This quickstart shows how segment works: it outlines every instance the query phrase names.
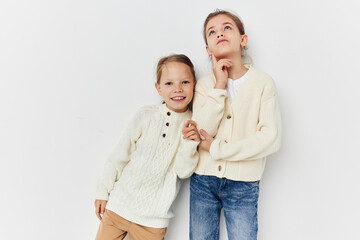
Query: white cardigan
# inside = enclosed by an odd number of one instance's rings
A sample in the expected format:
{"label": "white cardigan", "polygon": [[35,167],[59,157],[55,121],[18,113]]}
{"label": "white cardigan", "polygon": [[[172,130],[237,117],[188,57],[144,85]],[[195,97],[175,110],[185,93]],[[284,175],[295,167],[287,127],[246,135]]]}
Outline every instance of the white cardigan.
{"label": "white cardigan", "polygon": [[97,188],[96,199],[108,200],[106,208],[116,213],[122,217],[132,222],[145,226],[157,228],[167,227],[170,219],[175,215],[171,210],[171,206],[179,190],[180,184],[179,178],[188,178],[194,171],[198,161],[198,154],[197,150],[198,142],[183,139],[182,134],[183,126],[187,120],[191,119],[191,114],[190,110],[183,113],[177,113],[168,109],[165,104],[158,106],[154,106],[144,107],[139,110],[119,143],[107,161]]}
{"label": "white cardigan", "polygon": [[215,136],[215,139],[211,145],[209,152],[202,150],[199,151],[200,155],[199,163],[195,173],[202,175],[210,175],[240,181],[256,181],[261,179],[265,165],[267,156],[275,152],[280,148],[281,140],[281,118],[278,103],[277,91],[273,80],[266,74],[250,66],[244,81],[231,104],[228,99],[226,90],[220,89],[214,89],[216,80],[214,75],[209,75],[202,78],[197,82],[193,106],[193,118],[197,123],[198,130],[203,129],[207,131],[211,136]]}

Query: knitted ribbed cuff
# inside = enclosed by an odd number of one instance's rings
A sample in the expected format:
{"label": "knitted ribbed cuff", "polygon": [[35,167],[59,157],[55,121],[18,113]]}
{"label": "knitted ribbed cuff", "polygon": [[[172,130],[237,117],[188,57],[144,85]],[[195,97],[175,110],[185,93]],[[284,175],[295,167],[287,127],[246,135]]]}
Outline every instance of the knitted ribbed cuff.
{"label": "knitted ribbed cuff", "polygon": [[219,139],[215,139],[212,143],[210,147],[209,152],[213,160],[220,160],[220,150],[221,140]]}
{"label": "knitted ribbed cuff", "polygon": [[108,200],[109,198],[109,194],[106,189],[100,188],[99,187],[96,191],[95,195],[95,199],[104,200]]}

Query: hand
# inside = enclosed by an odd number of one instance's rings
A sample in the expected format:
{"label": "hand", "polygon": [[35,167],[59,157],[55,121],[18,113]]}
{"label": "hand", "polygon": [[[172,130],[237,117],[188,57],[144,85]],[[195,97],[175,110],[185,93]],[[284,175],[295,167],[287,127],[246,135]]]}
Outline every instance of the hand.
{"label": "hand", "polygon": [[214,54],[212,52],[211,56],[213,64],[212,69],[215,76],[216,80],[215,88],[225,89],[228,79],[228,67],[229,69],[232,65],[232,60],[228,59],[220,59],[218,62]]}
{"label": "hand", "polygon": [[213,141],[214,141],[214,138],[207,133],[203,128],[202,130],[201,128],[200,133],[204,138],[204,139],[200,141],[199,148],[203,149],[204,150],[209,152],[209,150]]}
{"label": "hand", "polygon": [[196,122],[191,120],[188,120],[185,124],[182,131],[183,135],[183,138],[186,139],[195,141],[200,142],[200,136],[198,131],[196,127]]}
{"label": "hand", "polygon": [[100,219],[98,220],[102,220],[102,215],[104,214],[106,205],[107,204],[107,200],[103,200],[97,199],[95,201],[95,212],[97,216]]}

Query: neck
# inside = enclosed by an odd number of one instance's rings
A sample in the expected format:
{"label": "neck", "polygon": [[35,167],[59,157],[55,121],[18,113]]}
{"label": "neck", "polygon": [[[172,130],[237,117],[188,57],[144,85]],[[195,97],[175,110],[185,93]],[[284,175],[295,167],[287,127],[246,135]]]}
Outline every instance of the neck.
{"label": "neck", "polygon": [[231,66],[228,70],[228,74],[229,78],[233,79],[234,80],[242,77],[248,70],[248,68],[247,68],[242,64],[242,60],[241,55],[237,54],[236,56],[232,56],[227,59],[232,59],[232,68]]}

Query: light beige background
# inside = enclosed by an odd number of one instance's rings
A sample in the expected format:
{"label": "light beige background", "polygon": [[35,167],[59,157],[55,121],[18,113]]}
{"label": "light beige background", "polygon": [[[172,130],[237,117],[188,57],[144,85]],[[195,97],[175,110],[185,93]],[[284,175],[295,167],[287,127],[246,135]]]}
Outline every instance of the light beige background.
{"label": "light beige background", "polygon": [[[278,87],[284,127],[283,144],[280,152],[270,157],[261,184],[261,196],[259,202],[259,240],[277,240],[360,239],[358,228],[359,203],[359,121],[359,32],[360,18],[358,14],[359,5],[356,1],[294,0],[253,1],[248,0],[214,1],[172,1],[72,0],[54,1],[40,0],[28,1],[15,0],[0,2],[0,182],[1,196],[0,239],[68,239],[85,240],[94,238],[99,223],[94,213],[93,196],[96,180],[106,158],[117,142],[136,109],[143,105],[155,104],[160,101],[153,86],[155,63],[161,56],[173,53],[185,53],[194,61],[198,77],[211,71],[201,33],[203,22],[208,13],[217,8],[233,9],[243,18],[249,38],[249,53],[253,59],[253,65],[273,76]],[[168,228],[167,240],[188,240],[188,213],[189,181],[185,181],[175,207],[177,216]],[[221,225],[221,239],[227,239],[224,221]]]}

